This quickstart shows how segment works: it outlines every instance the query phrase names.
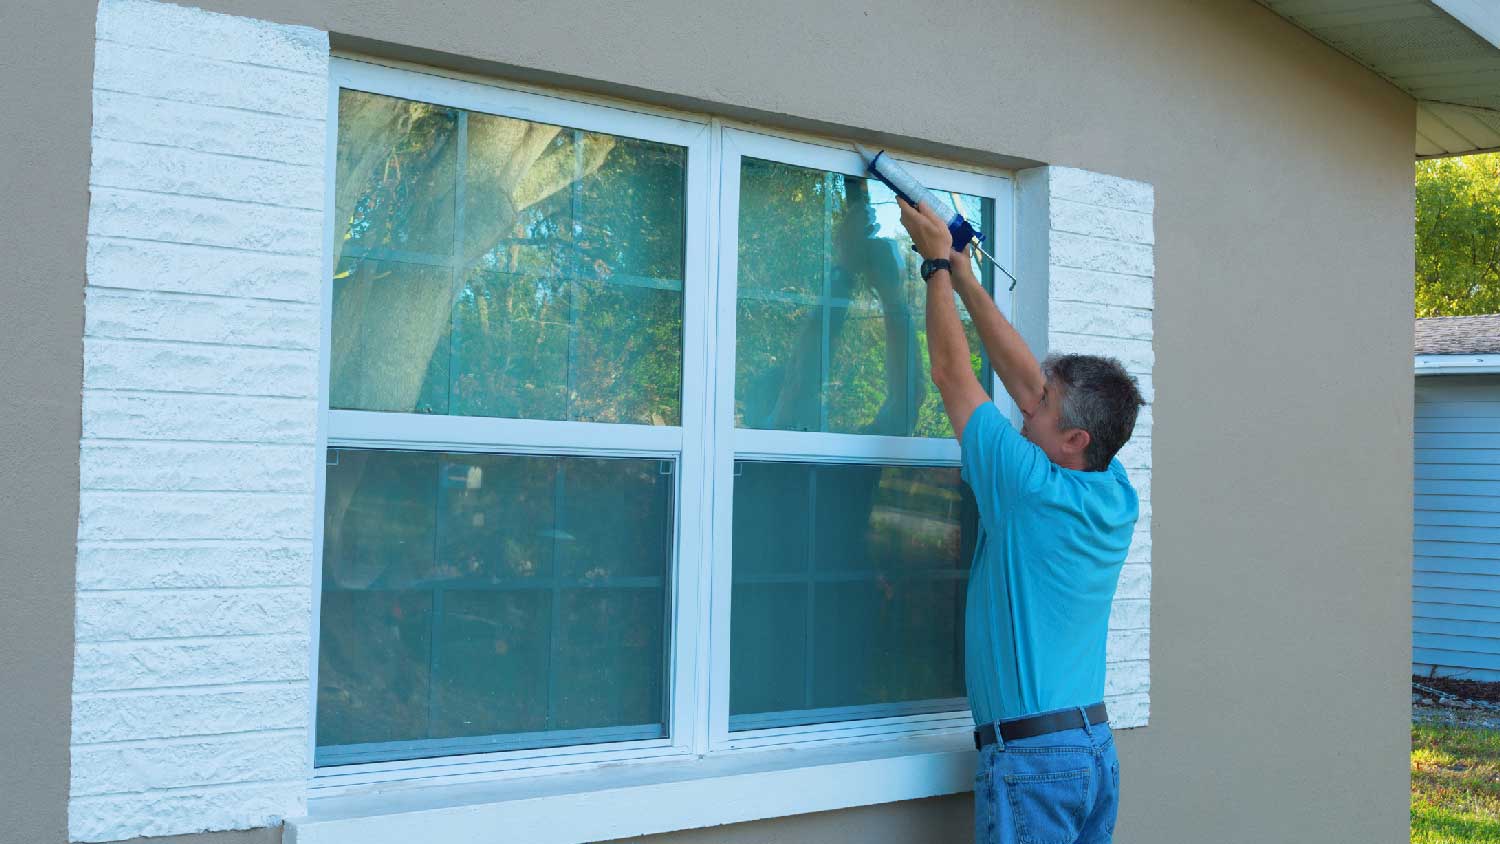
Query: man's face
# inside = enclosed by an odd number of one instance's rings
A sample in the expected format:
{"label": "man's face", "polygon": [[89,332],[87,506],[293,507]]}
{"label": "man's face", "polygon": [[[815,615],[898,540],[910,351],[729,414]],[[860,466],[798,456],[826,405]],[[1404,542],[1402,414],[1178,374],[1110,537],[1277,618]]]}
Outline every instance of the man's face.
{"label": "man's face", "polygon": [[1030,416],[1024,416],[1021,432],[1024,437],[1042,449],[1053,463],[1069,468],[1083,469],[1083,454],[1090,438],[1086,431],[1076,428],[1064,430],[1061,423],[1062,388],[1050,378],[1044,389],[1041,401],[1035,411]]}

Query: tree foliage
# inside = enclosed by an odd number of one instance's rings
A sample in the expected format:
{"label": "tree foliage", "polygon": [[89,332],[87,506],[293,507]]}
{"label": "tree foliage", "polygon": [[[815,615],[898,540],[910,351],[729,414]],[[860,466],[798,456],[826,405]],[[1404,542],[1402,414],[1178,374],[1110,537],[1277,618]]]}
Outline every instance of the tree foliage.
{"label": "tree foliage", "polygon": [[1415,314],[1419,317],[1500,313],[1500,153],[1462,157],[1421,161],[1416,164],[1416,233]]}

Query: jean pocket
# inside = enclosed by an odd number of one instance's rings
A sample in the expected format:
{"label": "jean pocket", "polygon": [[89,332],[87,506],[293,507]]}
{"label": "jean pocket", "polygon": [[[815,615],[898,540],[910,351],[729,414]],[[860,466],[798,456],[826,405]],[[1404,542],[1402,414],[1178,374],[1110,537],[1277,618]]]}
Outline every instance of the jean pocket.
{"label": "jean pocket", "polygon": [[1005,775],[1006,792],[1011,805],[1016,830],[1021,844],[1071,844],[1079,837],[1089,806],[1090,771],[1087,767],[1074,770],[1029,774]]}

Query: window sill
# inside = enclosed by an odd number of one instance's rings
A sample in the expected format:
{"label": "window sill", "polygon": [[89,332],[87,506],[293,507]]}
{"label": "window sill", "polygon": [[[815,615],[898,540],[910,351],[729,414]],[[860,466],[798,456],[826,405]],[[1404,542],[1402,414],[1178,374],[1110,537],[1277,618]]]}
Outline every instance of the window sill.
{"label": "window sill", "polygon": [[387,789],[379,792],[311,798],[306,816],[286,821],[285,840],[290,844],[404,844],[411,842],[526,842],[530,844],[576,844],[958,793],[971,790],[976,756],[967,730],[829,746],[726,752],[710,758],[611,765],[579,773],[455,785]]}

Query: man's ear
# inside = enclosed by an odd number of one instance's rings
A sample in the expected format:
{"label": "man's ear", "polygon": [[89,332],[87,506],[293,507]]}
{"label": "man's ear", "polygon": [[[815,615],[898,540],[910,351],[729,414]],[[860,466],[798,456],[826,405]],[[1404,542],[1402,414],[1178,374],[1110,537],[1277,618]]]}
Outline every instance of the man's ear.
{"label": "man's ear", "polygon": [[1081,428],[1071,428],[1064,433],[1063,442],[1066,449],[1071,453],[1082,455],[1091,442],[1091,436],[1089,432]]}

